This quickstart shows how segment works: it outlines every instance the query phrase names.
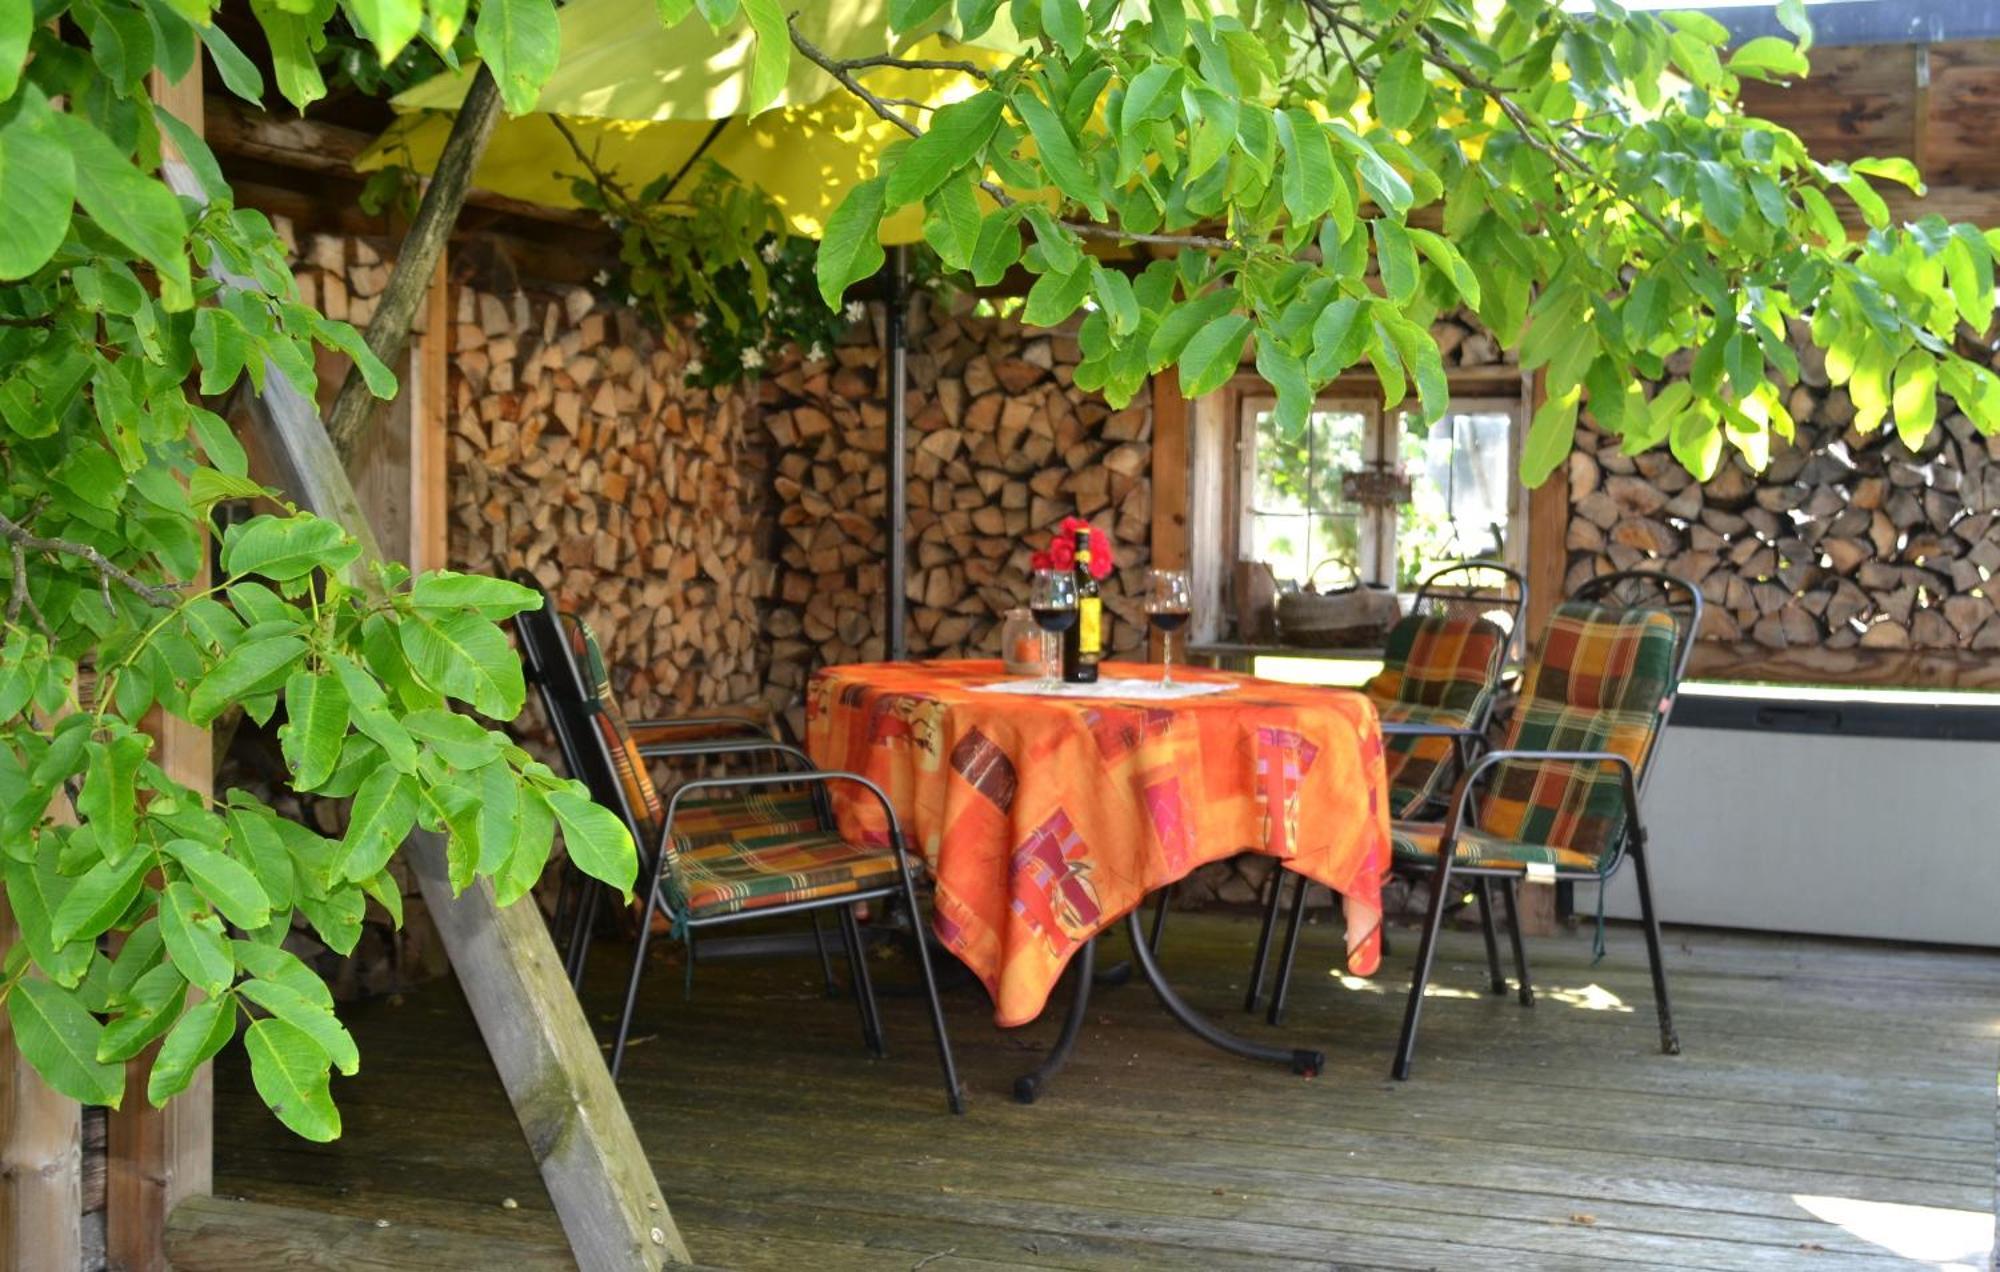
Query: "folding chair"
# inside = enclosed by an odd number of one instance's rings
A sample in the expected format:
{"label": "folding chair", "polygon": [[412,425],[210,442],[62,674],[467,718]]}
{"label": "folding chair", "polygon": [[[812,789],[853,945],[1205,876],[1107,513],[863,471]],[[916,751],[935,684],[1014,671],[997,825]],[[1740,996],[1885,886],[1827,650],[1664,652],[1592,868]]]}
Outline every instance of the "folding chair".
{"label": "folding chair", "polygon": [[1534,1002],[1517,912],[1519,882],[1605,882],[1629,856],[1634,863],[1664,1053],[1679,1053],[1665,977],[1639,798],[1657,739],[1668,717],[1701,618],[1701,595],[1686,582],[1661,573],[1625,572],[1590,581],[1556,611],[1529,670],[1504,748],[1484,754],[1458,782],[1443,823],[1396,822],[1392,827],[1394,870],[1430,879],[1430,902],[1391,1076],[1408,1077],[1424,997],[1454,876],[1502,883],[1522,1004]]}

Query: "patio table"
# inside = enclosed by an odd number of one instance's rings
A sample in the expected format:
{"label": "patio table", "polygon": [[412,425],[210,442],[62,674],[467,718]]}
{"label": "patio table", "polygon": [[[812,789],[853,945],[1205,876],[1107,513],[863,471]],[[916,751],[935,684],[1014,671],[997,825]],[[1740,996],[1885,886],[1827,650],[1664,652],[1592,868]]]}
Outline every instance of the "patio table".
{"label": "patio table", "polygon": [[[1072,958],[1082,955],[1076,1001],[1053,1061],[1059,1063],[1080,1024],[1093,938],[1130,915],[1136,957],[1169,1011],[1201,1036],[1228,1049],[1309,1069],[1317,1053],[1265,1047],[1234,1038],[1193,1014],[1160,975],[1135,914],[1149,894],[1173,884],[1201,865],[1248,851],[1266,854],[1341,895],[1347,921],[1349,970],[1372,975],[1380,958],[1380,884],[1389,861],[1387,793],[1380,729],[1373,704],[1354,691],[1270,682],[1235,673],[1176,668],[1189,696],[1160,696],[1158,667],[1107,663],[1099,696],[1046,695],[1008,677],[998,660],[844,664],[817,673],[807,695],[807,748],[817,765],[864,774],[885,791],[911,847],[921,853],[936,881],[933,932],[987,987],[1002,1027],[1036,1019]],[[888,831],[879,806],[839,792],[834,807],[844,833],[882,843]]]}

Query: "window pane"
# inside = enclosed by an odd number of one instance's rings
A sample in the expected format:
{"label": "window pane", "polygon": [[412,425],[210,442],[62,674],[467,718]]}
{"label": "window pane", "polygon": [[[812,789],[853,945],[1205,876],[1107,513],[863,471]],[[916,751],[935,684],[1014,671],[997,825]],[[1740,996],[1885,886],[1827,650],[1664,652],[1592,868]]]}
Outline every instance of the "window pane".
{"label": "window pane", "polygon": [[1503,554],[1510,509],[1509,452],[1512,418],[1508,412],[1449,412],[1426,432],[1415,415],[1403,414],[1401,456],[1412,481],[1412,502],[1400,511],[1397,547],[1399,580],[1409,585],[1443,564],[1463,559]]}
{"label": "window pane", "polygon": [[[1332,515],[1313,518],[1312,534],[1311,569],[1319,570],[1314,580],[1322,591],[1353,584],[1359,577],[1359,517],[1355,515]],[[1318,567],[1330,560],[1337,561],[1339,565],[1326,565],[1322,571]]]}
{"label": "window pane", "polygon": [[1315,562],[1311,559],[1311,519],[1304,515],[1253,513],[1250,519],[1251,540],[1249,558],[1269,565],[1275,578],[1281,582],[1302,580]]}
{"label": "window pane", "polygon": [[1313,457],[1311,488],[1313,508],[1320,511],[1342,510],[1348,507],[1341,493],[1342,476],[1347,472],[1362,469],[1367,451],[1367,417],[1357,412],[1316,410],[1309,417]]}
{"label": "window pane", "polygon": [[1308,507],[1312,454],[1310,429],[1302,428],[1287,433],[1271,411],[1259,411],[1254,420],[1254,460],[1253,513],[1305,513]]}

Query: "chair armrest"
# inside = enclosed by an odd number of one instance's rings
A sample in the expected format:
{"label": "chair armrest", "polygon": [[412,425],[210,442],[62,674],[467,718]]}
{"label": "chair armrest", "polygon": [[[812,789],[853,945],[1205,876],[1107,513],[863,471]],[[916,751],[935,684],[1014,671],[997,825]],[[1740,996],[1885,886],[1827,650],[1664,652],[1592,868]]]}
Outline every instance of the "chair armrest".
{"label": "chair armrest", "polygon": [[737,736],[768,738],[772,735],[762,722],[747,717],[728,714],[628,721],[627,729],[640,744]]}
{"label": "chair armrest", "polygon": [[1484,740],[1485,732],[1475,728],[1422,723],[1409,721],[1395,721],[1383,720],[1380,726],[1383,736],[1430,737],[1452,738],[1466,740]]}
{"label": "chair armrest", "polygon": [[645,759],[709,758],[731,755],[771,753],[796,763],[801,771],[813,770],[814,766],[809,756],[797,747],[768,737],[729,738],[677,743],[656,743],[636,747],[638,754]]}

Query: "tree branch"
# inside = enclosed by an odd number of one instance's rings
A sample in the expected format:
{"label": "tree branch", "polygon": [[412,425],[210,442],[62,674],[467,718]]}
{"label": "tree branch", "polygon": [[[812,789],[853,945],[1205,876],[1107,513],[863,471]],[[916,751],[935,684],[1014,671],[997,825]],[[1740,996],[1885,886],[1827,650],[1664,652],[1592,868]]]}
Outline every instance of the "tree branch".
{"label": "tree branch", "polygon": [[[446,242],[469,192],[472,176],[500,113],[500,95],[490,69],[482,64],[462,102],[411,226],[398,250],[393,270],[364,336],[368,349],[380,360],[390,364],[406,347],[416,312],[431,282]],[[351,368],[324,423],[342,459],[351,459],[373,413],[373,398],[358,366]]]}
{"label": "tree branch", "polygon": [[180,597],[173,590],[148,584],[113,562],[94,546],[70,540],[37,536],[4,514],[0,514],[0,536],[10,543],[14,568],[13,589],[7,612],[10,621],[17,617],[23,605],[32,608],[35,602],[27,594],[25,552],[31,551],[75,558],[94,568],[106,590],[114,581],[155,607],[176,605]]}
{"label": "tree branch", "polygon": [[[870,108],[873,113],[915,138],[923,137],[925,132],[892,110],[884,99],[864,87],[852,73],[854,69],[874,65],[892,65],[898,63],[877,58],[838,60],[821,50],[799,31],[796,22],[788,18],[788,27],[793,45],[799,53],[819,67]],[[1205,235],[1130,232],[1114,226],[1059,220],[1058,224],[1078,236],[1120,241],[1234,250],[1242,245],[1231,239]],[[1018,202],[996,182],[982,178],[977,184],[1002,208],[1011,208]],[[958,64],[942,64],[948,69],[958,69]]]}

